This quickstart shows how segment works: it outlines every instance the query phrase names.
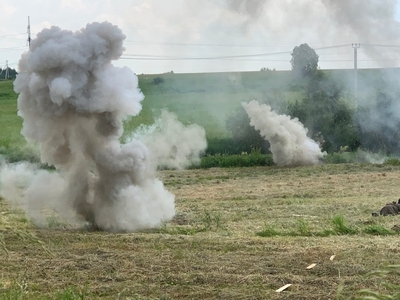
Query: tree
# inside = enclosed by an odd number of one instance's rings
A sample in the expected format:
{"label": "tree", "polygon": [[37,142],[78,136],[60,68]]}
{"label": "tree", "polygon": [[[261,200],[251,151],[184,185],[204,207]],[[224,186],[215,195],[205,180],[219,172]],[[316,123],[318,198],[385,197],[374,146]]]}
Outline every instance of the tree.
{"label": "tree", "polygon": [[234,144],[236,149],[240,152],[244,151],[250,153],[252,149],[260,149],[262,153],[268,152],[269,145],[268,142],[263,139],[258,131],[253,128],[250,124],[250,119],[245,111],[241,105],[227,117],[226,122],[226,127],[229,132],[231,132]]}
{"label": "tree", "polygon": [[293,49],[291,61],[292,69],[296,76],[303,77],[313,77],[317,73],[319,56],[316,54],[315,50],[310,47],[305,43],[297,46]]}
{"label": "tree", "polygon": [[392,91],[387,87],[382,90],[378,90],[374,98],[372,95],[368,105],[357,107],[356,123],[358,126],[359,134],[362,148],[374,152],[383,151],[387,154],[391,154],[400,155],[400,119],[398,116],[397,112],[399,108],[398,100],[400,95],[400,91]]}
{"label": "tree", "polygon": [[17,74],[18,74],[16,70],[14,69],[8,68],[8,78],[6,78],[6,72],[7,74],[6,70],[7,71],[6,69],[1,69],[0,67],[0,80],[3,79],[15,79]]}
{"label": "tree", "polygon": [[297,117],[309,131],[312,138],[317,139],[322,139],[322,150],[329,152],[333,152],[337,151],[342,147],[348,146],[350,150],[355,151],[360,145],[357,129],[354,125],[354,111],[342,100],[342,88],[329,78],[321,76],[319,80],[310,80],[306,97],[301,101],[296,101],[288,106],[288,113],[293,117]]}

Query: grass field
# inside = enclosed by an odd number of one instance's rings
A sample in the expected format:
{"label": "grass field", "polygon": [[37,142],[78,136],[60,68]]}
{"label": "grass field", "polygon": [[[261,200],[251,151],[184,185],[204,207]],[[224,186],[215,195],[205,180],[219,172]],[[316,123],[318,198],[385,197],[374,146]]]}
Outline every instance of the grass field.
{"label": "grass field", "polygon": [[[304,97],[303,93],[304,89],[301,82],[294,83],[290,71],[265,71],[261,72],[219,73],[179,74],[139,75],[139,86],[145,96],[143,103],[143,109],[139,116],[133,118],[125,124],[126,134],[141,124],[151,124],[164,108],[176,114],[180,121],[187,124],[195,123],[205,128],[208,139],[223,138],[230,137],[230,133],[226,130],[225,123],[227,116],[240,106],[241,101],[247,102],[254,99],[268,103],[274,108],[278,108],[296,100],[300,100]],[[12,81],[0,81],[0,124],[2,131],[0,138],[0,146],[13,147],[18,147],[26,143],[19,133],[21,128],[22,120],[16,114],[17,110],[16,103],[17,95],[13,92]],[[352,93],[352,70],[325,70],[324,73],[333,78],[340,84],[344,86],[343,90],[346,97]],[[371,82],[370,87],[380,80],[374,80],[375,76],[381,74],[383,70],[359,70],[359,86],[365,81]],[[162,78],[164,82],[157,84],[153,83],[156,77]],[[369,91],[362,89],[359,93],[360,98]],[[391,72],[399,72],[395,69]]]}
{"label": "grass field", "polygon": [[[384,286],[379,277],[365,277],[370,272],[398,262],[400,217],[372,217],[371,212],[379,210],[385,203],[397,200],[400,194],[400,166],[364,164],[327,164],[313,167],[281,168],[275,166],[263,167],[172,171],[159,171],[158,175],[164,182],[168,190],[175,194],[177,215],[174,220],[157,229],[135,233],[115,234],[71,228],[54,218],[48,218],[48,228],[36,228],[24,214],[0,197],[0,299],[243,299],[346,299],[361,295],[358,291],[366,288],[389,294],[390,287]],[[241,101],[265,97],[278,103],[282,97],[290,101],[302,96],[296,88],[290,85],[289,73],[272,71],[234,74],[194,74],[189,76],[182,74],[140,75],[140,87],[146,96],[142,113],[125,125],[128,131],[140,124],[150,124],[161,109],[165,108],[178,114],[179,119],[187,123],[197,123],[206,128],[208,138],[226,136],[223,116],[236,108]],[[16,95],[12,90],[12,82],[0,82],[0,152],[25,158],[26,144],[20,133],[22,121],[17,115]],[[280,294],[274,291],[285,284],[293,284]],[[153,77],[164,77],[164,83],[154,85]],[[312,263],[317,264],[313,269],[305,270]],[[388,282],[397,283],[395,277]]]}
{"label": "grass field", "polygon": [[22,126],[22,119],[17,116],[17,104],[16,102],[17,96],[13,90],[12,81],[0,81],[0,123],[1,127],[0,142],[0,146],[9,147],[19,147],[26,143],[23,137],[20,133]]}
{"label": "grass field", "polygon": [[[399,197],[400,167],[381,165],[344,164],[296,168],[261,167],[158,172],[167,188],[176,195],[177,218],[159,229],[137,233],[119,234],[73,230],[53,219],[49,219],[50,229],[36,229],[19,211],[11,208],[4,200],[0,200],[0,299],[307,299],[346,299],[357,294],[360,289],[368,288],[383,293],[388,292],[378,277],[364,277],[369,272],[387,265],[398,264],[398,232],[390,229],[400,224],[400,217],[372,217],[370,212],[379,210],[382,205]],[[281,293],[274,291],[285,284],[293,285]],[[313,269],[305,270],[311,263],[317,263]]]}
{"label": "grass field", "polygon": [[[177,114],[179,119],[185,123],[195,123],[205,128],[208,139],[230,137],[225,127],[225,121],[228,115],[238,108],[242,101],[250,101],[254,99],[263,100],[270,100],[278,105],[280,100],[294,100],[303,96],[297,91],[287,90],[291,79],[290,72],[268,72],[226,73],[196,74],[172,74],[150,75],[139,75],[139,85],[145,96],[144,105],[144,110],[138,119],[132,121],[133,127],[140,123],[151,123],[154,116],[159,115],[161,109],[166,109]],[[165,81],[155,85],[153,80],[158,77]]]}

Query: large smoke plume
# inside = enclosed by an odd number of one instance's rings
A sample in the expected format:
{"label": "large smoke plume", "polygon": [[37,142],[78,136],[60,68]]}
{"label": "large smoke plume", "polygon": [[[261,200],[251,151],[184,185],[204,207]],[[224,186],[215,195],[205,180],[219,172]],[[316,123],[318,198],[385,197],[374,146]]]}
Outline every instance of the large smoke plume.
{"label": "large smoke plume", "polygon": [[307,136],[307,130],[297,118],[292,119],[289,115],[280,115],[273,111],[269,105],[263,104],[260,105],[255,99],[247,103],[243,102],[242,105],[251,120],[250,125],[260,132],[261,136],[270,143],[270,150],[272,153],[274,162],[280,166],[313,165],[319,163],[319,159],[325,156],[316,142]]}
{"label": "large smoke plume", "polygon": [[[40,145],[41,161],[56,168],[56,172],[48,172],[28,163],[4,164],[0,171],[1,195],[6,199],[20,204],[39,225],[46,225],[46,210],[50,209],[56,212],[62,220],[82,222],[86,221],[104,230],[115,231],[132,231],[157,226],[175,215],[174,196],[164,188],[163,183],[155,177],[156,160],[160,154],[149,151],[144,142],[133,140],[122,145],[119,140],[123,132],[123,121],[126,117],[138,115],[141,109],[141,102],[144,97],[138,88],[138,78],[130,69],[114,67],[111,63],[122,55],[125,36],[119,28],[109,23],[91,23],[79,31],[73,32],[54,27],[41,31],[32,43],[29,52],[23,54],[19,63],[20,72],[14,83],[14,89],[18,94],[18,113],[23,119],[22,133],[28,141]],[[195,149],[205,150],[204,142]],[[180,161],[178,165],[183,167],[184,163]]]}

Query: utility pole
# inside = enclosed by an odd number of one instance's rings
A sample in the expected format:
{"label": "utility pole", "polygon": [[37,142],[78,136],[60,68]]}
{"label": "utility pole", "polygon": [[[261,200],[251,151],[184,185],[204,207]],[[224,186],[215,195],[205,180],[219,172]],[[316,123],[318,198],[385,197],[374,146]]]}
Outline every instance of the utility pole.
{"label": "utility pole", "polygon": [[5,73],[5,79],[6,81],[9,77],[9,73],[8,60],[6,60]]}
{"label": "utility pole", "polygon": [[357,107],[358,86],[357,69],[357,51],[359,47],[360,49],[361,44],[357,43],[353,43],[352,46],[354,50],[354,92],[355,104]]}
{"label": "utility pole", "polygon": [[31,39],[31,35],[30,22],[30,18],[28,15],[28,21],[27,32],[28,36],[27,41],[29,49],[30,47]]}

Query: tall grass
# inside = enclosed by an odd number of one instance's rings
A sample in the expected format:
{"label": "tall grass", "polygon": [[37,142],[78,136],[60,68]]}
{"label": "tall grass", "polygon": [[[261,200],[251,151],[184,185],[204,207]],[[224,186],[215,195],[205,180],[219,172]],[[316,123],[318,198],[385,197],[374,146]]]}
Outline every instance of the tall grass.
{"label": "tall grass", "polygon": [[339,215],[335,216],[331,219],[331,228],[327,228],[317,231],[312,231],[311,227],[307,220],[301,219],[297,220],[296,230],[291,230],[287,231],[283,230],[279,230],[269,223],[265,223],[263,230],[256,232],[256,235],[263,237],[282,236],[316,236],[325,237],[335,235],[353,235],[362,233],[372,235],[393,235],[397,234],[395,231],[386,229],[386,228],[380,225],[369,225],[361,228],[357,228],[347,225],[345,221],[343,216]]}
{"label": "tall grass", "polygon": [[385,291],[374,291],[371,289],[364,289],[359,291],[354,299],[365,300],[400,300],[400,285],[398,279],[400,276],[400,265],[390,265],[371,272],[366,275],[366,278],[377,278],[380,282],[380,287]]}

